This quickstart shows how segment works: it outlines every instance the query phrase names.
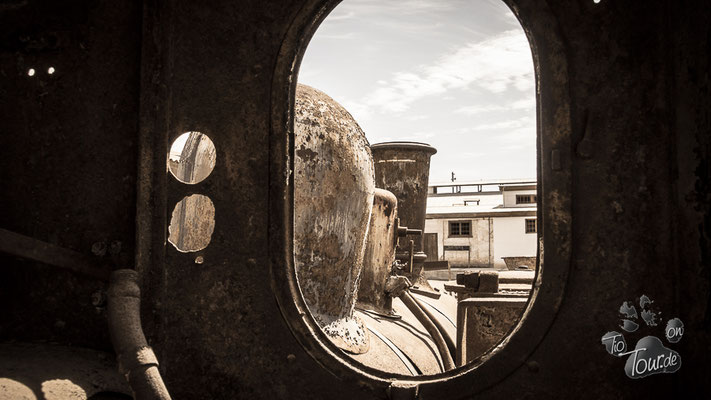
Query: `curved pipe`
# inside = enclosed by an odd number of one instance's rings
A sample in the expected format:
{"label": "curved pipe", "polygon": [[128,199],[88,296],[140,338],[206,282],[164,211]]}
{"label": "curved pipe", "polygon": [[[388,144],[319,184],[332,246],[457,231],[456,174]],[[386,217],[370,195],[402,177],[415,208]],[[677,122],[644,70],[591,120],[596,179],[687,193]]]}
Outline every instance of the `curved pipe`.
{"label": "curved pipe", "polygon": [[400,296],[401,299],[408,309],[410,310],[431,336],[437,347],[443,362],[446,372],[455,368],[454,362],[442,334],[432,320],[427,315],[408,291],[404,290]]}
{"label": "curved pipe", "polygon": [[120,371],[126,378],[133,392],[134,398],[139,400],[148,399],[169,400],[171,399],[158,370],[158,362],[151,348],[147,344],[141,325],[140,314],[140,290],[137,283],[138,275],[136,271],[128,269],[112,271],[107,299],[107,306],[109,329],[112,343],[117,356]]}
{"label": "curved pipe", "polygon": [[450,335],[444,328],[437,318],[434,317],[434,316],[422,302],[414,296],[411,295],[414,301],[433,323],[442,335],[445,342],[449,351],[450,356],[451,356],[453,360],[456,356],[456,346],[453,339]]}

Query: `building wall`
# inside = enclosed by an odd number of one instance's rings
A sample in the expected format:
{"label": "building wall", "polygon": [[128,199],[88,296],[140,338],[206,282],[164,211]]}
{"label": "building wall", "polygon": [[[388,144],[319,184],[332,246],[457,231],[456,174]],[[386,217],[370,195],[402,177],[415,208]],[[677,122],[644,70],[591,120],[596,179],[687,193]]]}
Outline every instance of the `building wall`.
{"label": "building wall", "polygon": [[497,217],[493,219],[493,234],[495,238],[493,247],[494,251],[494,267],[506,267],[502,257],[515,256],[536,256],[537,233],[525,233],[525,220],[530,219],[535,217]]}
{"label": "building wall", "polygon": [[[493,225],[490,221],[490,218],[453,218],[451,219],[442,218],[438,219],[427,219],[425,225],[425,232],[430,233],[437,233],[438,241],[438,251],[441,260],[449,260],[451,266],[488,266],[493,258]],[[467,221],[471,222],[471,237],[449,237],[449,221]],[[450,250],[444,251],[444,246],[469,246],[470,250],[456,251]]]}
{"label": "building wall", "polygon": [[503,191],[503,207],[528,207],[535,206],[535,204],[516,204],[516,195],[536,195],[537,191],[534,189],[530,190],[521,190]]}

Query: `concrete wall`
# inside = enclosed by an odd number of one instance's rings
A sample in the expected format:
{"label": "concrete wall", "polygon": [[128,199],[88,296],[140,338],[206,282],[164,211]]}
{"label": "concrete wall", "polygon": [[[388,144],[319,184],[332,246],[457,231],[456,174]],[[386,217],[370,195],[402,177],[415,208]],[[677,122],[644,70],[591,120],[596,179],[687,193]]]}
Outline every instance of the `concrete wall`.
{"label": "concrete wall", "polygon": [[532,203],[522,204],[516,204],[516,195],[536,195],[537,191],[535,189],[531,190],[527,190],[503,191],[503,203],[504,207],[528,207],[535,206],[535,203],[531,204]]}
{"label": "concrete wall", "polygon": [[494,253],[494,266],[504,268],[505,264],[502,257],[515,256],[536,256],[537,233],[525,233],[525,220],[536,217],[498,217],[493,219]]}
{"label": "concrete wall", "polygon": [[[493,251],[490,252],[490,245],[493,245],[493,239],[490,222],[490,218],[455,218],[451,219],[426,219],[425,232],[430,233],[437,233],[438,241],[438,252],[440,256],[440,260],[449,260],[451,266],[488,266],[493,256]],[[467,221],[471,222],[471,237],[449,237],[449,221]],[[444,246],[469,246],[470,250],[457,251],[447,250],[445,253]]]}
{"label": "concrete wall", "polygon": [[[505,263],[502,257],[519,256],[536,256],[537,233],[525,233],[525,220],[536,217],[493,217],[491,218],[477,218],[427,219],[425,225],[425,233],[437,233],[438,239],[438,251],[441,260],[449,260],[451,266],[484,266],[493,263],[494,267],[505,268]],[[449,221],[472,221],[472,237],[449,237]],[[444,246],[470,246],[470,254],[466,251],[444,251]]]}

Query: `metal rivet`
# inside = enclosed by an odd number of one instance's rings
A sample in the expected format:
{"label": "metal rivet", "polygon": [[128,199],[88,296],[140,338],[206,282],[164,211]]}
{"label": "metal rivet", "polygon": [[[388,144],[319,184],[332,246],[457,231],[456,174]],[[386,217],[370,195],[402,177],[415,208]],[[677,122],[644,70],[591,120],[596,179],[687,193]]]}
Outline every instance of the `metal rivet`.
{"label": "metal rivet", "polygon": [[540,366],[538,362],[534,361],[528,361],[526,364],[530,372],[536,373],[540,370]]}
{"label": "metal rivet", "polygon": [[106,254],[108,247],[106,243],[106,242],[101,241],[103,242],[95,242],[92,246],[91,250],[93,254],[97,256],[102,257]]}
{"label": "metal rivet", "polygon": [[105,305],[107,297],[105,291],[102,289],[101,289],[94,291],[91,295],[91,302],[94,307],[102,307]]}

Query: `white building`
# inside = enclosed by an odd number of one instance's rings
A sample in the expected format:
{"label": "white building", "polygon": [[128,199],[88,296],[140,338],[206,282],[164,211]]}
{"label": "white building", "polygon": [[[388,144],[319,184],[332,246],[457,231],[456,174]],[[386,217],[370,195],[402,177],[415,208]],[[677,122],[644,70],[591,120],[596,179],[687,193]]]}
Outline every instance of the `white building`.
{"label": "white building", "polygon": [[537,242],[537,224],[536,215],[537,193],[535,180],[500,180],[463,183],[434,184],[429,186],[424,243],[424,250],[428,255],[428,260],[448,260],[451,266],[464,267],[468,266],[506,268],[504,257],[529,257],[515,261],[524,264],[536,256]]}

